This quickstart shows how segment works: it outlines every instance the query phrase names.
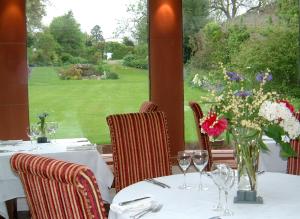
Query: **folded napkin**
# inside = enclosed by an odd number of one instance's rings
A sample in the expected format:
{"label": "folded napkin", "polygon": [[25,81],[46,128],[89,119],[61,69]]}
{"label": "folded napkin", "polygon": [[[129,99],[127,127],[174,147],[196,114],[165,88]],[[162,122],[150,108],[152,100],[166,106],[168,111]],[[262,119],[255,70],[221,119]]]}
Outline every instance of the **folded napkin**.
{"label": "folded napkin", "polygon": [[[114,203],[110,205],[110,209],[115,212],[119,214],[130,213],[130,214],[134,214],[136,213],[144,210],[147,209],[157,203],[152,197],[147,199],[146,199],[130,203],[130,204],[120,206],[119,203]],[[126,201],[125,199],[124,201]]]}

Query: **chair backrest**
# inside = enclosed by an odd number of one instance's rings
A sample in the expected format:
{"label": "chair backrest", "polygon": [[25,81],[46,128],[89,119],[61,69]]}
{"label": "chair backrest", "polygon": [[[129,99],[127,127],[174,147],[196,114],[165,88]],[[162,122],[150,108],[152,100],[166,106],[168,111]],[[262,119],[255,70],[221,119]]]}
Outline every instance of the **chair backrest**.
{"label": "chair backrest", "polygon": [[10,160],[12,168],[18,173],[24,188],[32,219],[91,219],[89,218],[99,219],[106,218],[104,206],[98,187],[96,180],[92,171],[85,166],[30,154],[19,153],[13,155]]}
{"label": "chair backrest", "polygon": [[117,192],[123,188],[129,185],[147,178],[152,178],[171,174],[170,151],[166,119],[163,112],[154,112],[150,113],[136,113],[113,115],[108,116],[107,120],[110,130],[113,154],[115,181],[115,187]]}
{"label": "chair backrest", "polygon": [[209,155],[209,159],[208,163],[206,167],[206,171],[210,171],[212,166],[212,157],[211,146],[209,140],[209,136],[206,134],[201,132],[201,128],[200,121],[203,117],[203,112],[200,106],[197,102],[191,101],[190,100],[189,105],[193,112],[196,128],[198,138],[199,146],[202,147],[203,150],[207,150]]}
{"label": "chair backrest", "polygon": [[153,112],[158,111],[158,105],[151,101],[147,101],[143,102],[140,108],[139,112],[142,113],[149,112]]}
{"label": "chair backrest", "polygon": [[[300,141],[298,140],[291,140],[291,145],[295,152],[296,152],[297,156],[298,157],[290,157],[288,158],[287,171],[290,174],[296,175],[300,175]],[[300,122],[300,114],[299,110],[296,114],[295,112],[295,116]]]}
{"label": "chair backrest", "polygon": [[295,117],[300,121],[300,109],[299,111],[295,113]]}

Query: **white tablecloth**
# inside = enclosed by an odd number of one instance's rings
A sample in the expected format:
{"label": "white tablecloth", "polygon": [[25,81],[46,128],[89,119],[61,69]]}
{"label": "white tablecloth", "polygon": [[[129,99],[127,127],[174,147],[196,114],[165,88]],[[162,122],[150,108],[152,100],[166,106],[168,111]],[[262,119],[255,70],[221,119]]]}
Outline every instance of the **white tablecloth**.
{"label": "white tablecloth", "polygon": [[31,144],[31,142],[26,141],[18,143],[14,146],[6,146],[2,143],[0,146],[0,151],[3,150],[0,154],[0,215],[8,219],[5,203],[6,200],[8,200],[19,197],[25,197],[24,192],[20,181],[17,175],[12,170],[9,163],[11,155],[16,151],[20,150],[24,153],[39,154],[43,156],[49,157],[66,161],[86,165],[93,171],[98,183],[102,197],[106,202],[111,202],[111,197],[109,193],[109,188],[111,187],[113,180],[113,175],[110,169],[94,146],[92,146],[84,137],[79,139],[59,139],[49,143],[38,144],[41,148],[35,151],[36,143]]}
{"label": "white tablecloth", "polygon": [[[166,177],[158,178],[161,182],[166,183],[172,187],[171,189],[164,189],[146,182],[140,182],[132,185],[120,191],[113,200],[113,204],[139,197],[151,195],[157,201],[163,204],[163,208],[159,212],[146,214],[143,218],[160,219],[197,219],[201,218],[206,219],[222,214],[212,210],[212,207],[216,204],[218,197],[218,192],[217,188],[207,176],[203,176],[203,181],[209,189],[208,191],[199,191],[195,189],[187,190],[180,190],[176,187],[183,182],[183,175],[179,174]],[[235,196],[236,190],[233,188],[229,195],[229,207],[235,214],[229,217],[221,216],[222,218],[235,219],[300,219],[300,176],[277,173],[265,173],[258,176],[258,194],[264,198],[264,204],[233,204],[233,197]],[[196,185],[199,181],[199,173],[187,174],[187,183]],[[129,219],[128,213],[122,215],[111,211],[110,210],[109,219]]]}
{"label": "white tablecloth", "polygon": [[259,160],[259,164],[258,168],[260,171],[275,172],[286,173],[287,171],[287,159],[280,156],[280,145],[276,144],[274,140],[270,139],[265,139],[264,142],[267,146],[269,149],[269,151],[261,151],[260,153]]}

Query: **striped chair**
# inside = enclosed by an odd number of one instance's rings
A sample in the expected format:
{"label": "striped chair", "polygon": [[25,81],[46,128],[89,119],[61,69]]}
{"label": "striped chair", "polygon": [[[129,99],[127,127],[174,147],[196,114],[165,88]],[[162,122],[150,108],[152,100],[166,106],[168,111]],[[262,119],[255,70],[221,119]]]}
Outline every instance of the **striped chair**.
{"label": "striped chair", "polygon": [[[209,159],[208,163],[206,167],[206,171],[210,171],[212,166],[213,162],[224,163],[225,163],[232,167],[232,168],[236,168],[236,162],[234,159],[233,154],[233,150],[222,150],[222,154],[217,152],[219,150],[216,150],[216,155],[219,157],[213,158],[211,144],[209,140],[209,136],[206,134],[201,132],[200,119],[202,119],[204,115],[202,110],[200,106],[197,102],[191,101],[190,100],[189,105],[193,112],[196,127],[199,145],[203,150],[207,150],[209,155]],[[224,152],[227,151],[229,152]]]}
{"label": "striped chair", "polygon": [[163,112],[154,112],[150,113],[136,113],[113,115],[107,116],[107,121],[110,131],[113,153],[115,181],[115,187],[117,192],[123,188],[129,185],[147,178],[152,178],[161,176],[170,175],[171,173],[170,153],[166,119]]}
{"label": "striped chair", "polygon": [[93,172],[85,166],[35,155],[19,153],[13,155],[10,161],[12,167],[19,175],[24,188],[32,219],[102,219],[106,218],[104,206]]}
{"label": "striped chair", "polygon": [[[295,157],[292,157],[288,158],[287,170],[288,174],[299,175],[300,175],[300,141],[298,140],[292,140],[291,143],[291,145],[294,150],[297,154],[299,156]],[[296,114],[295,112],[295,116],[300,122],[300,114],[299,110]]]}
{"label": "striped chair", "polygon": [[150,112],[154,112],[158,110],[158,105],[151,101],[147,101],[143,102],[140,108],[139,112],[141,113]]}

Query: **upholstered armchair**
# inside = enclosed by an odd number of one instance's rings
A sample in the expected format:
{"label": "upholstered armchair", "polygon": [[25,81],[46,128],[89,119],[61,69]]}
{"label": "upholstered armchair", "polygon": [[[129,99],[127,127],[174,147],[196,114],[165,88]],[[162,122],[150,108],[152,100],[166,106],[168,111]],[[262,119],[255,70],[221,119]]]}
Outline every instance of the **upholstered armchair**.
{"label": "upholstered armchair", "polygon": [[35,219],[92,219],[105,219],[106,217],[104,206],[93,172],[85,166],[30,154],[19,153],[13,155],[11,158],[11,168],[16,171],[20,178],[23,185],[32,218]]}

